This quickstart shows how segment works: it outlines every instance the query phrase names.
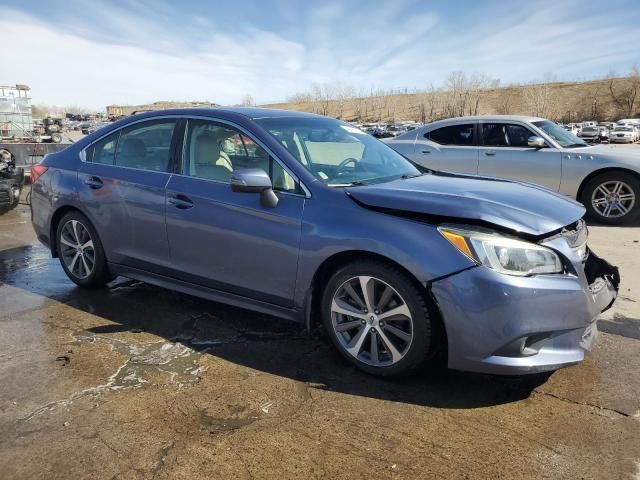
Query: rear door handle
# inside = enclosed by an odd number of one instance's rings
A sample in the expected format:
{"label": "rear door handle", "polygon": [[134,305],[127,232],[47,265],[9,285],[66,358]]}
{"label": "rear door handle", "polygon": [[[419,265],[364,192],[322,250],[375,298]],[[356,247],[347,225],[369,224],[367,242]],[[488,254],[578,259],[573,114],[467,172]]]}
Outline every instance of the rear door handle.
{"label": "rear door handle", "polygon": [[497,154],[493,151],[487,151],[483,153],[485,154],[483,155],[488,156],[494,156]]}
{"label": "rear door handle", "polygon": [[85,184],[89,186],[89,187],[93,189],[97,189],[102,188],[104,184],[100,178],[95,176],[90,176],[85,180]]}
{"label": "rear door handle", "polygon": [[175,206],[176,208],[184,210],[192,208],[194,205],[192,201],[185,195],[181,194],[176,194],[168,197],[168,203]]}
{"label": "rear door handle", "polygon": [[422,150],[421,153],[424,154],[430,154],[431,152],[431,150]]}

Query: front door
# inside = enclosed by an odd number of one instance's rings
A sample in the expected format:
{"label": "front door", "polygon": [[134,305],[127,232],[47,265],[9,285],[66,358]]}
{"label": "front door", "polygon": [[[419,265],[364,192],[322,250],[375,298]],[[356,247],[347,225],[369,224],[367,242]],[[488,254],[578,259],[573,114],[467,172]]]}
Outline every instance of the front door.
{"label": "front door", "polygon": [[[183,150],[182,175],[173,176],[167,186],[167,231],[175,276],[185,281],[270,303],[287,307],[292,305],[296,278],[302,215],[305,199],[297,184],[279,163],[246,134],[227,124],[204,120],[188,120]],[[270,175],[280,203],[274,208],[261,206],[259,194],[232,192],[229,183],[231,173],[235,168],[264,168]]]}
{"label": "front door", "polygon": [[533,148],[528,146],[528,139],[536,134],[524,125],[513,123],[481,123],[482,145],[480,149],[478,172],[481,175],[491,176],[526,181],[544,186],[554,191],[559,191],[561,177],[561,153],[555,147]]}

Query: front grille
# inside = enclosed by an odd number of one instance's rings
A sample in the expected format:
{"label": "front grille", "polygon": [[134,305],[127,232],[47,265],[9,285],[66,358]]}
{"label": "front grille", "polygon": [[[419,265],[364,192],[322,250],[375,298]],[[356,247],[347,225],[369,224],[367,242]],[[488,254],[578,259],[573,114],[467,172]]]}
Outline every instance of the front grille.
{"label": "front grille", "polygon": [[0,191],[0,203],[9,203],[10,201],[10,195],[8,191]]}

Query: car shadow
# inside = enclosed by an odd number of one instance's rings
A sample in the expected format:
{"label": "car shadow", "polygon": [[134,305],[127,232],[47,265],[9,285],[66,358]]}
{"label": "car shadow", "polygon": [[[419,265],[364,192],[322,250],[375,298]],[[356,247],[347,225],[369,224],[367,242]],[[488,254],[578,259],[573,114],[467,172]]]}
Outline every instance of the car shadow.
{"label": "car shadow", "polygon": [[86,329],[93,334],[107,336],[123,332],[148,332],[172,342],[179,342],[205,355],[211,355],[242,366],[306,383],[313,388],[340,392],[346,394],[448,409],[469,409],[508,403],[528,398],[533,390],[548,379],[549,374],[517,377],[504,377],[458,372],[440,368],[420,371],[413,375],[398,379],[379,378],[365,374],[346,363],[333,348],[321,330],[306,331],[299,325],[269,316],[197,298],[140,282],[118,278],[106,288],[95,290],[81,289],[67,279],[57,260],[51,258],[47,249],[39,245],[34,245],[0,251],[0,281],[27,292],[61,302],[82,312],[103,319],[105,323]]}

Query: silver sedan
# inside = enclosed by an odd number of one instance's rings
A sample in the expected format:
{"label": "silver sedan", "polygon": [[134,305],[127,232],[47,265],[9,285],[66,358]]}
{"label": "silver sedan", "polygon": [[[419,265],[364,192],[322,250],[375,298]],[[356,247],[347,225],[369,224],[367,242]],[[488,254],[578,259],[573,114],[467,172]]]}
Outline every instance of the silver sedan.
{"label": "silver sedan", "polygon": [[384,142],[418,164],[432,169],[520,180],[538,184],[576,199],[585,205],[588,213],[593,219],[605,224],[626,224],[640,219],[640,150],[618,148],[600,145],[591,146],[553,122],[542,118],[522,116],[477,116],[440,120]]}

